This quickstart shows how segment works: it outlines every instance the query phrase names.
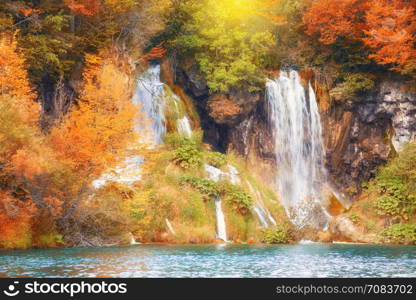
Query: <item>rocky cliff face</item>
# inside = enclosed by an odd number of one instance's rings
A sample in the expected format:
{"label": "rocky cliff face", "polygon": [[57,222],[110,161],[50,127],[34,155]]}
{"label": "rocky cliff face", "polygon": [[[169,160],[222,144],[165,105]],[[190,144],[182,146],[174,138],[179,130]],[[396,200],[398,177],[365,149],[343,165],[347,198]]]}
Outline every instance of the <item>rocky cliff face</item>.
{"label": "rocky cliff face", "polygon": [[[378,85],[372,93],[361,99],[347,101],[341,100],[336,102],[320,101],[321,116],[324,130],[324,140],[326,148],[326,164],[330,180],[336,189],[344,194],[347,198],[351,198],[359,192],[361,183],[370,179],[376,172],[378,167],[386,162],[388,158],[401,149],[403,144],[416,138],[416,94],[406,91],[401,81],[385,80]],[[233,91],[227,94],[219,94],[209,95],[208,89],[202,75],[194,64],[188,62],[176,68],[176,80],[196,102],[200,113],[206,141],[219,150],[232,150],[247,158],[253,167],[253,171],[259,173],[268,184],[273,182],[275,153],[264,105],[264,96],[263,92],[253,93],[238,91]],[[330,99],[329,95],[318,91],[318,98]]]}
{"label": "rocky cliff face", "polygon": [[364,98],[353,101],[342,101],[333,104],[327,109],[322,109],[322,120],[324,128],[324,137],[327,153],[327,166],[331,180],[340,191],[346,192],[347,196],[354,196],[360,189],[360,184],[373,176],[380,165],[385,163],[390,156],[396,151],[400,151],[404,144],[415,139],[416,129],[416,95],[404,90],[404,85],[394,81],[384,81],[370,94]]}

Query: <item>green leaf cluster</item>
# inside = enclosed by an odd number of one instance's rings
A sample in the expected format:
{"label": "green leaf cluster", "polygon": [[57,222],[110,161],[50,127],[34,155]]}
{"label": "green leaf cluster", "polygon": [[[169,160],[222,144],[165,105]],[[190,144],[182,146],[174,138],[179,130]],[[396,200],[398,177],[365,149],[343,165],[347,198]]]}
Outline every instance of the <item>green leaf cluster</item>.
{"label": "green leaf cluster", "polygon": [[382,230],[378,235],[380,240],[384,242],[395,243],[416,244],[416,224],[394,224]]}
{"label": "green leaf cluster", "polygon": [[271,228],[267,228],[263,229],[262,242],[268,244],[285,244],[289,243],[292,239],[291,230],[283,225],[281,225]]}
{"label": "green leaf cluster", "polygon": [[369,189],[376,192],[378,195],[375,205],[378,214],[382,216],[398,217],[404,220],[407,220],[416,214],[416,143],[408,143],[404,148],[402,152],[395,158],[390,161],[385,167],[381,168],[377,176],[369,185]]}

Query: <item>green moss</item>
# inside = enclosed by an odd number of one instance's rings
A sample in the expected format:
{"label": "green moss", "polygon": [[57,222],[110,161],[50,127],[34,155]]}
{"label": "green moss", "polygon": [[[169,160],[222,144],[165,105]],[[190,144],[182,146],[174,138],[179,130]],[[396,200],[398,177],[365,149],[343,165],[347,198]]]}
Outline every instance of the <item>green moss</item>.
{"label": "green moss", "polygon": [[44,234],[38,237],[38,242],[40,247],[45,248],[51,248],[56,247],[63,244],[63,237],[61,234],[53,233],[47,233],[49,234]]}
{"label": "green moss", "polygon": [[354,187],[350,187],[348,188],[347,188],[346,192],[349,196],[353,196],[357,194],[358,192],[356,188]]}

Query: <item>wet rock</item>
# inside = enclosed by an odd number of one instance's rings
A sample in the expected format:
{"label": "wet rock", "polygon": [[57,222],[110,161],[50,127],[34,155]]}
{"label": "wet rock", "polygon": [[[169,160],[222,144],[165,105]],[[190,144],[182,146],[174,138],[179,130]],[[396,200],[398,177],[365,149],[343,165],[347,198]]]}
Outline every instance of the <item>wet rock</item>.
{"label": "wet rock", "polygon": [[243,90],[234,90],[227,94],[221,93],[214,94],[210,96],[207,104],[210,116],[214,119],[216,123],[220,124],[235,125],[240,123],[246,119],[250,113],[252,113],[257,104],[260,100],[262,95],[258,92],[251,93]]}
{"label": "wet rock", "polygon": [[329,231],[331,234],[331,239],[334,241],[357,242],[362,243],[374,243],[375,239],[375,236],[371,234],[365,234],[364,230],[354,225],[354,224],[348,217],[344,216],[340,216],[333,218],[330,222]]}
{"label": "wet rock", "polygon": [[188,93],[195,99],[206,99],[209,95],[209,91],[206,80],[205,80],[204,76],[199,69],[195,61],[189,60],[190,61],[181,62],[181,64],[177,66],[176,71],[176,79],[178,84],[185,88]]}
{"label": "wet rock", "polygon": [[327,151],[327,166],[332,183],[341,191],[354,196],[360,189],[361,183],[368,180],[374,176],[378,167],[386,162],[395,151],[400,151],[405,143],[414,140],[416,136],[416,109],[415,105],[416,95],[404,90],[404,84],[399,82],[385,81],[380,84],[373,92],[364,99],[358,99],[352,102],[342,101],[334,104],[328,109],[322,113],[322,119],[324,130],[324,140]]}

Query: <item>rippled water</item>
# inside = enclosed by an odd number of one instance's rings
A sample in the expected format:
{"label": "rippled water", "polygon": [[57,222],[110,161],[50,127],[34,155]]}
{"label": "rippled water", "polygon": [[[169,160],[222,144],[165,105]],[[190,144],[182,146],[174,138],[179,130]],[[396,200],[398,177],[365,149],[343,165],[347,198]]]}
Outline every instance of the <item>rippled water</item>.
{"label": "rippled water", "polygon": [[13,251],[0,251],[0,277],[159,277],[402,277],[416,277],[416,246],[385,246],[342,244],[302,244],[300,245],[268,246],[234,245],[189,245],[183,246],[171,245],[139,245],[123,247],[47,250]]}

